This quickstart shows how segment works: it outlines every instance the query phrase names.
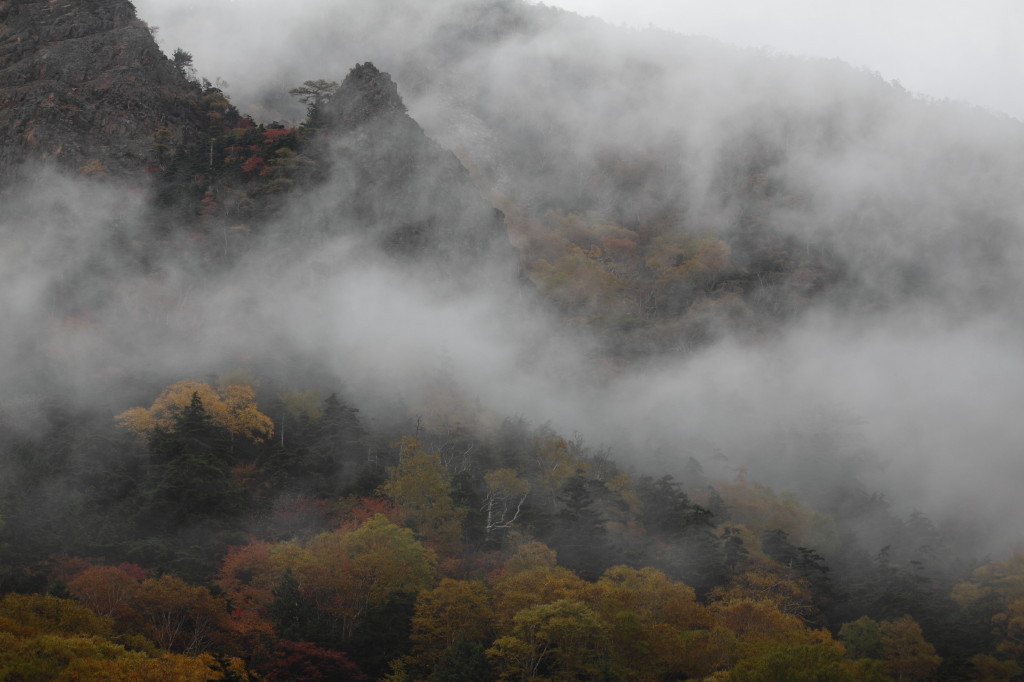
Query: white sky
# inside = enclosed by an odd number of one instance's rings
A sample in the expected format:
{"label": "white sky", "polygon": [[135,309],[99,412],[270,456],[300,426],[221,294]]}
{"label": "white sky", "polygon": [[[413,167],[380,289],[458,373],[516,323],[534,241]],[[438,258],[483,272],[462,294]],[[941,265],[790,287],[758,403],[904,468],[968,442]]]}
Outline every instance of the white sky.
{"label": "white sky", "polygon": [[589,16],[598,16],[610,23],[641,27],[652,25],[686,34],[703,35],[736,45],[771,48],[783,53],[834,58],[878,72],[887,80],[897,80],[909,90],[940,99],[961,100],[1006,113],[1024,121],[1024,0],[544,0],[546,4]]}

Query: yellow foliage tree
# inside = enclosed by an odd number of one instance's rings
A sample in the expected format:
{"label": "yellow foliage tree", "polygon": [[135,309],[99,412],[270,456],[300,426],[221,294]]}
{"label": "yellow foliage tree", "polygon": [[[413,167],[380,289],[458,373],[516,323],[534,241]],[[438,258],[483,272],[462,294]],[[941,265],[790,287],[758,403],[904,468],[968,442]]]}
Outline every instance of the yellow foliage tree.
{"label": "yellow foliage tree", "polygon": [[608,662],[607,652],[608,637],[605,625],[589,607],[581,601],[563,599],[557,601],[523,609],[514,616],[511,634],[497,638],[487,653],[502,680],[526,680],[539,679],[538,674],[541,669],[545,670],[549,679],[560,680],[596,679]]}
{"label": "yellow foliage tree", "polygon": [[504,468],[487,472],[484,477],[487,492],[485,497],[484,508],[486,515],[485,528],[488,533],[503,529],[510,529],[519,516],[522,505],[530,491],[530,486],[529,482],[519,477],[515,470],[508,468]]}
{"label": "yellow foliage tree", "polygon": [[1024,671],[1016,661],[1010,660],[1001,660],[985,654],[978,654],[969,659],[977,672],[978,679],[993,682],[1008,682],[1019,677]]}
{"label": "yellow foliage tree", "polygon": [[715,627],[724,629],[723,638],[717,653],[721,658],[716,665],[725,668],[743,661],[758,661],[775,647],[827,644],[834,642],[827,630],[809,630],[798,616],[781,612],[773,601],[739,598],[726,601],[716,601],[708,606]]}
{"label": "yellow foliage tree", "polygon": [[508,555],[504,562],[503,575],[510,576],[520,572],[539,567],[552,568],[557,564],[557,556],[555,551],[538,541],[530,539],[520,533],[514,531],[508,538]]}
{"label": "yellow foliage tree", "polygon": [[318,609],[331,614],[340,620],[342,638],[347,641],[351,637],[355,627],[370,607],[383,604],[393,595],[402,592],[417,592],[430,586],[434,579],[437,562],[435,554],[416,540],[411,530],[399,527],[380,514],[368,520],[356,529],[322,533],[309,541],[295,571],[302,592],[310,596]]}
{"label": "yellow foliage tree", "polygon": [[0,601],[0,632],[19,637],[28,637],[44,635],[73,635],[107,637],[112,635],[112,621],[108,618],[98,616],[85,606],[69,599],[64,599],[48,595],[8,593]]}
{"label": "yellow foliage tree", "polygon": [[627,672],[630,680],[656,680],[703,676],[707,671],[701,664],[703,650],[706,646],[706,629],[709,623],[707,611],[696,599],[694,591],[684,584],[672,581],[662,573],[650,567],[639,569],[617,566],[608,569],[596,583],[588,586],[586,601],[601,617],[608,627],[612,660],[619,671]]}
{"label": "yellow foliage tree", "polygon": [[461,524],[466,511],[456,506],[451,496],[451,487],[439,455],[424,450],[420,441],[412,437],[405,437],[400,442],[399,465],[388,469],[388,480],[379,488],[378,493],[391,499],[395,507],[395,518],[398,522],[411,528],[421,537],[442,547],[452,549],[461,538]]}
{"label": "yellow foliage tree", "polygon": [[651,567],[636,569],[623,566],[615,566],[607,570],[598,581],[589,587],[590,600],[599,611],[609,613],[628,610],[647,620],[689,629],[707,627],[709,620],[705,608],[697,601],[695,591],[685,584],[670,580],[665,574]]}
{"label": "yellow foliage tree", "polygon": [[565,439],[558,437],[541,436],[536,439],[533,448],[533,455],[536,463],[537,473],[538,492],[540,499],[550,506],[552,512],[557,512],[557,498],[563,484],[578,471],[586,471],[587,463],[575,457],[570,450],[570,445]]}
{"label": "yellow foliage tree", "polygon": [[749,480],[741,472],[731,481],[720,481],[715,483],[715,488],[721,495],[730,512],[733,522],[743,525],[758,535],[769,530],[781,531],[787,534],[791,542],[800,546],[811,547],[823,552],[831,551],[839,547],[838,533],[833,518],[806,507],[791,493],[776,494],[771,488]]}
{"label": "yellow foliage tree", "polygon": [[795,680],[826,680],[830,682],[881,682],[889,680],[872,661],[857,662],[844,659],[842,646],[832,641],[823,641],[815,644],[782,644],[772,648],[757,660],[740,662],[730,673],[728,679],[732,682],[791,682]]}
{"label": "yellow foliage tree", "polygon": [[920,681],[931,680],[942,661],[933,646],[925,640],[919,625],[910,615],[891,621],[881,623],[881,638],[886,670],[895,680]]}
{"label": "yellow foliage tree", "polygon": [[732,577],[727,585],[715,588],[713,595],[715,599],[724,602],[746,599],[770,602],[783,613],[806,618],[815,612],[812,594],[805,581],[791,576],[791,571],[766,557],[753,560],[749,569]]}
{"label": "yellow foliage tree", "polygon": [[258,410],[253,389],[246,385],[232,385],[216,388],[208,384],[191,380],[185,380],[166,387],[149,408],[135,407],[121,413],[114,418],[121,426],[141,436],[146,436],[158,428],[169,429],[173,427],[176,419],[191,403],[193,396],[198,396],[213,423],[225,429],[233,436],[247,437],[255,442],[260,442],[272,436],[274,428],[272,419]]}
{"label": "yellow foliage tree", "polygon": [[1019,660],[1024,658],[1024,554],[1015,553],[1009,560],[984,565],[975,570],[970,581],[966,581],[955,586],[951,596],[962,608],[982,608],[991,620],[997,639],[997,650]]}
{"label": "yellow foliage tree", "polygon": [[[115,641],[110,618],[96,616],[87,607],[72,600],[45,595],[9,594],[0,599],[0,680],[76,680],[84,682],[116,680],[131,680],[135,682],[163,682],[168,679],[184,682],[200,682],[224,678],[210,669],[214,659],[208,654],[189,656],[156,650],[150,643],[141,640],[132,643],[148,651],[129,651],[121,644]],[[229,669],[240,675],[244,673],[244,666],[235,658],[228,661]]]}
{"label": "yellow foliage tree", "polygon": [[411,638],[414,648],[414,661],[426,669],[433,669],[441,659],[446,649],[454,645],[460,635],[479,643],[488,643],[493,619],[487,586],[483,582],[456,580],[445,578],[433,589],[421,592],[416,602],[415,613],[411,622],[412,629]]}
{"label": "yellow foliage tree", "polygon": [[563,599],[581,599],[586,591],[587,583],[574,573],[564,567],[536,565],[512,574],[503,575],[492,583],[494,610],[499,629],[507,626],[515,614],[526,608]]}

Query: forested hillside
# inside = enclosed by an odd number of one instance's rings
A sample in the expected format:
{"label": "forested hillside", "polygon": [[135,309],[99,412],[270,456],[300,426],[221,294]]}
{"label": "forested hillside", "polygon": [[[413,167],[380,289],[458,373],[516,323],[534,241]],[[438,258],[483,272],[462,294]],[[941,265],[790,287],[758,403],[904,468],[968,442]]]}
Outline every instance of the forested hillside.
{"label": "forested hillside", "polygon": [[[1016,503],[1024,364],[1020,318],[1024,125],[992,114],[927,100],[841,64],[766,55],[656,31],[629,31],[519,0],[336,2],[274,17],[226,2],[159,19],[191,28],[198,44],[164,45],[145,13],[170,10],[124,0],[0,0],[0,663],[2,680],[1010,680],[1022,678],[1020,512]],[[206,31],[232,36],[231,52],[249,55],[236,73],[199,75],[218,54]],[[253,29],[277,21],[277,37]]]}
{"label": "forested hillside", "polygon": [[393,424],[374,427],[345,396],[261,385],[264,407],[251,387],[227,375],[215,383],[183,381],[167,387],[151,401],[108,419],[51,403],[39,437],[29,440],[8,424],[3,439],[17,474],[4,480],[4,551],[12,560],[3,573],[4,672],[26,679],[182,675],[182,679],[232,679],[246,670],[262,679],[793,679],[797,673],[812,679],[1008,679],[1019,672],[1013,625],[1021,575],[1020,557],[979,567],[954,549],[959,539],[918,513],[901,519],[884,498],[853,487],[825,513],[738,474],[714,478],[694,458],[682,463],[680,476],[633,472],[578,438],[568,440],[552,429],[458,405],[440,381],[427,403],[450,406],[464,422],[432,421],[396,409]]}

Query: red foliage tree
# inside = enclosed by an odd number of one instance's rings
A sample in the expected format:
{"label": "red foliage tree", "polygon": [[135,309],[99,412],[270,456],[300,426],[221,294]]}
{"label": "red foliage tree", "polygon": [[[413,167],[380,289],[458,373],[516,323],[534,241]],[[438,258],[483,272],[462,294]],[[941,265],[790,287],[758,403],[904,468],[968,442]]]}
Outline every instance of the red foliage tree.
{"label": "red foliage tree", "polygon": [[280,640],[273,656],[257,670],[265,681],[272,682],[277,681],[314,682],[323,681],[354,682],[368,679],[353,662],[349,660],[345,653],[322,648],[312,643]]}
{"label": "red foliage tree", "polygon": [[295,129],[279,128],[270,128],[263,133],[265,141],[271,144],[282,137],[292,134]]}
{"label": "red foliage tree", "polygon": [[260,156],[251,156],[241,166],[241,170],[246,173],[250,173],[263,174],[266,168],[266,164],[264,158]]}

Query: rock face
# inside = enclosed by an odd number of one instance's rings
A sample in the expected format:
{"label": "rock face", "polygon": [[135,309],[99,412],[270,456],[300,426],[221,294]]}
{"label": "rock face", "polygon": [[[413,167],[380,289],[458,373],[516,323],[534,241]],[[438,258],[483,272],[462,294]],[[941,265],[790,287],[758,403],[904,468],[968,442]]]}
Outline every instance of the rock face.
{"label": "rock face", "polygon": [[419,256],[429,255],[460,263],[486,259],[489,254],[507,257],[512,254],[502,213],[489,206],[457,157],[428,137],[419,125],[410,117],[389,74],[366,62],[353,68],[323,112],[332,171],[330,183],[341,222],[358,225],[357,229],[374,231],[379,242],[393,253]]}
{"label": "rock face", "polygon": [[134,6],[126,0],[0,0],[0,181],[11,176],[24,161],[46,161],[84,173],[128,176],[141,173],[155,157],[154,136],[160,130],[165,146],[200,133],[206,123],[199,105],[201,93],[158,48],[147,25],[136,17]]}
{"label": "rock face", "polygon": [[398,92],[397,86],[388,73],[382,72],[371,63],[367,62],[353,67],[335,94],[325,113],[328,123],[342,130],[353,130],[373,118],[387,117],[393,121],[413,120],[405,115],[406,108]]}

